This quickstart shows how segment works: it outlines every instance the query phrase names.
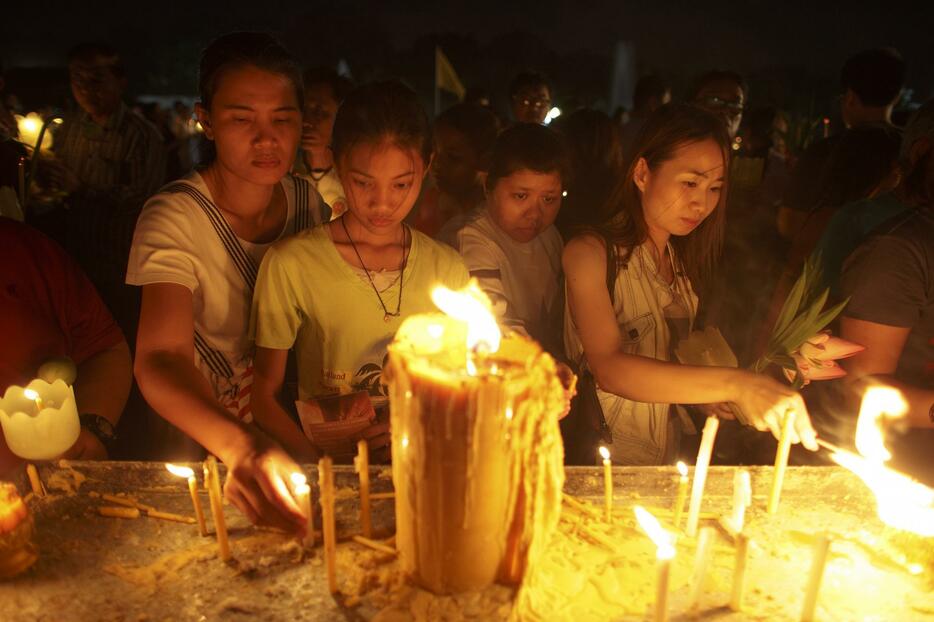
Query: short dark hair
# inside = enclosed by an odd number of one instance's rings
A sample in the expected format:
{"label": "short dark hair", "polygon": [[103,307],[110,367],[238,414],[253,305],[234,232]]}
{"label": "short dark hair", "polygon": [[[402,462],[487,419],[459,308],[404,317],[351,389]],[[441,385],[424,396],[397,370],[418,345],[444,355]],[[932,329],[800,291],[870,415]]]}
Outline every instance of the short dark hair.
{"label": "short dark hair", "polygon": [[653,74],[649,74],[641,77],[636,84],[633,96],[633,109],[642,111],[650,99],[654,97],[658,99],[660,104],[666,92],[670,92],[670,85],[660,77]]}
{"label": "short dark hair", "polygon": [[548,89],[550,95],[553,93],[548,78],[541,72],[530,70],[526,70],[517,74],[510,83],[508,95],[512,98],[527,89],[543,86]]}
{"label": "short dark hair", "polygon": [[435,120],[435,127],[442,126],[453,129],[464,135],[484,166],[484,171],[489,166],[499,130],[499,122],[495,114],[487,108],[477,104],[461,103],[448,108]]}
{"label": "short dark hair", "polygon": [[388,139],[403,148],[416,149],[426,165],[430,162],[433,151],[432,133],[428,118],[414,91],[399,81],[394,80],[369,84],[359,87],[350,93],[339,108],[333,127],[331,148],[337,162],[356,145],[367,142],[377,142]]}
{"label": "short dark hair", "polygon": [[738,73],[731,70],[715,69],[702,74],[694,83],[692,87],[688,92],[687,101],[690,103],[695,101],[704,87],[714,82],[721,81],[730,81],[736,83],[742,91],[745,100],[749,99],[748,88],[748,84],[744,78]]}
{"label": "short dark hair", "polygon": [[898,98],[905,83],[907,66],[904,60],[898,51],[893,48],[875,48],[860,52],[850,57],[845,63],[841,72],[841,85],[846,90],[852,90],[864,105],[877,107],[888,106]]}
{"label": "short dark hair", "polygon": [[205,108],[210,109],[212,99],[217,90],[220,80],[227,71],[249,65],[287,78],[293,84],[300,110],[304,103],[302,72],[299,63],[274,37],[266,33],[254,32],[234,32],[222,36],[214,40],[201,54],[199,68],[199,91],[201,103]]}
{"label": "short dark hair", "polygon": [[67,60],[69,65],[75,63],[92,64],[98,61],[103,61],[103,64],[108,65],[115,77],[124,78],[126,74],[122,58],[115,48],[105,43],[99,42],[84,42],[76,45],[69,50],[67,54]]}
{"label": "short dark hair", "polygon": [[519,123],[502,132],[495,143],[490,169],[487,176],[486,187],[491,191],[501,179],[508,176],[521,169],[528,169],[541,173],[559,172],[563,186],[569,182],[570,166],[566,147],[560,135],[548,127],[532,123]]}
{"label": "short dark hair", "polygon": [[331,88],[335,100],[339,105],[352,92],[354,85],[350,79],[337,73],[333,68],[325,66],[317,66],[306,69],[303,73],[303,78],[304,88],[307,89],[314,85],[325,84]]}

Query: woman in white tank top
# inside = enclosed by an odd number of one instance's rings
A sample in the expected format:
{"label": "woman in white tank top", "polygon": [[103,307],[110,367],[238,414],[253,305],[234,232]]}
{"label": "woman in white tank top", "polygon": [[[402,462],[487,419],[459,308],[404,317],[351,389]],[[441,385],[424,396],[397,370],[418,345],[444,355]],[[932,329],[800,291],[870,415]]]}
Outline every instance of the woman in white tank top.
{"label": "woman in white tank top", "polygon": [[690,105],[664,105],[648,120],[636,144],[634,158],[609,199],[616,216],[599,229],[578,235],[567,244],[563,256],[566,286],[565,348],[569,359],[594,376],[598,401],[612,436],[611,455],[615,464],[670,464],[677,450],[682,420],[674,404],[707,404],[706,412],[725,417],[729,411],[718,403],[733,402],[739,405],[758,429],[778,435],[781,418],[788,409],[796,411],[796,440],[815,450],[815,435],[802,399],[796,392],[768,377],[732,368],[682,366],[669,362],[678,340],[692,329],[698,304],[693,284],[706,278],[712,270],[721,245],[724,223],[723,197],[728,167],[729,138],[719,118]]}

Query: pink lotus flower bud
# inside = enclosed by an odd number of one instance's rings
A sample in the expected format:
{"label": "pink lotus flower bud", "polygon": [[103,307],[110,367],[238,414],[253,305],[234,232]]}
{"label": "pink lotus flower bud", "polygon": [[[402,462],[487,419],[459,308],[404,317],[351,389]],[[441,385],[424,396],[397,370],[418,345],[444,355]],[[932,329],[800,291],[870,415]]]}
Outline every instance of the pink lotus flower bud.
{"label": "pink lotus flower bud", "polygon": [[826,331],[817,334],[803,343],[799,349],[791,354],[795,362],[795,369],[786,368],[782,370],[789,382],[793,382],[796,374],[800,374],[803,386],[807,384],[812,380],[828,380],[843,377],[847,372],[834,361],[839,359],[851,357],[865,349],[863,346],[832,336]]}

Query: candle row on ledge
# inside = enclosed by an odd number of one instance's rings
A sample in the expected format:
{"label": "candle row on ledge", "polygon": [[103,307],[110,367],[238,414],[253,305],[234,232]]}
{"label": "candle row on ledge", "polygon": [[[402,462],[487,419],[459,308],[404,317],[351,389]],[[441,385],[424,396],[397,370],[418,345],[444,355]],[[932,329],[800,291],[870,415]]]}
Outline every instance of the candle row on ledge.
{"label": "candle row on ledge", "polygon": [[[336,580],[336,532],[335,509],[336,494],[334,486],[333,463],[330,457],[323,457],[318,464],[323,541],[329,589],[333,593],[338,591]],[[389,549],[385,545],[372,541],[371,499],[392,499],[394,493],[370,494],[369,465],[369,451],[366,439],[358,442],[358,454],[355,458],[355,467],[358,474],[360,486],[360,520],[363,537],[354,538],[367,546],[380,550]],[[204,485],[208,492],[220,557],[224,561],[230,560],[231,555],[223,509],[223,500],[216,459],[210,455],[203,465],[204,475]],[[315,536],[311,488],[304,473],[297,472],[290,475],[292,494],[307,520],[304,536],[301,541],[304,547],[309,548],[315,546]],[[189,492],[200,535],[208,535],[204,514],[199,498],[198,484],[193,470],[185,466],[166,464],[166,469],[172,474],[187,480]],[[105,516],[132,518],[139,516],[139,504],[128,502],[119,497],[103,495],[104,499],[115,503],[134,506],[119,508],[100,507],[98,512]],[[146,511],[155,509],[142,506]],[[135,510],[136,516],[129,515]]]}

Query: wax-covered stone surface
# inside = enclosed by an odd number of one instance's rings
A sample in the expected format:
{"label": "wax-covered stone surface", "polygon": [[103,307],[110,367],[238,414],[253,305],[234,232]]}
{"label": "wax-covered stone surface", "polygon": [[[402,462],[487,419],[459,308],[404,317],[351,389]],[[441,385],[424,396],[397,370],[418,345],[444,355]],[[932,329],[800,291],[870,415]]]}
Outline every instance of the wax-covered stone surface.
{"label": "wax-covered stone surface", "polygon": [[[614,526],[608,529],[602,522],[603,479],[601,468],[567,468],[565,492],[592,504],[596,516],[565,504],[558,531],[541,564],[518,591],[497,585],[482,592],[439,598],[405,584],[391,555],[370,550],[347,540],[359,531],[356,477],[351,466],[337,466],[338,583],[344,596],[333,598],[328,594],[320,546],[309,554],[283,533],[253,528],[229,505],[226,510],[234,561],[228,566],[219,561],[213,536],[200,538],[196,526],[141,518],[133,520],[99,517],[93,510],[102,502],[87,493],[124,493],[167,512],[192,514],[186,483],[168,473],[162,463],[75,463],[39,466],[49,497],[29,500],[41,556],[32,569],[12,580],[0,582],[0,620],[6,622],[116,620],[367,620],[506,620],[519,611],[525,620],[646,620],[654,594],[654,547],[633,524],[632,505],[640,504],[654,512],[666,528],[678,484],[675,468],[614,468]],[[701,604],[701,620],[794,620],[800,613],[813,533],[824,529],[849,539],[834,541],[817,611],[818,620],[934,620],[934,602],[930,589],[934,544],[890,531],[877,521],[872,495],[854,475],[835,467],[788,468],[781,507],[775,518],[764,512],[772,469],[751,467],[753,502],[745,517],[752,541],[747,578],[747,613],[736,614],[727,610],[732,572],[732,544],[720,534]],[[673,619],[684,619],[694,542],[681,537],[672,569],[670,602]],[[701,517],[731,512],[733,468],[712,467]],[[393,531],[392,500],[373,501],[374,538],[385,538]],[[372,493],[391,491],[390,468],[371,468]],[[926,576],[910,576],[903,567],[909,560],[926,564]],[[25,475],[15,481],[22,494],[29,490]],[[318,481],[315,468],[306,467],[309,483]],[[913,559],[899,558],[910,549]]]}

